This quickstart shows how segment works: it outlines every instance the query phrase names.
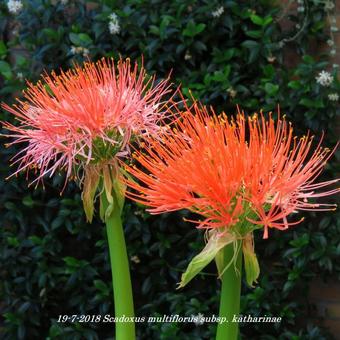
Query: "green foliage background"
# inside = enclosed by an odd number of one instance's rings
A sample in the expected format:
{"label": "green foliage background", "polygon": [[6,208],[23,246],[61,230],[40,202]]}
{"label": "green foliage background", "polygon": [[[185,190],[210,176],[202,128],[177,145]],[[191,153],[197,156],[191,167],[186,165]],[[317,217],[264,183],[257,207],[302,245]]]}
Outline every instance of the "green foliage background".
{"label": "green foliage background", "polygon": [[[91,60],[107,56],[139,58],[143,55],[146,67],[150,73],[156,72],[158,77],[165,77],[171,69],[173,81],[208,105],[214,105],[217,112],[224,110],[233,114],[237,103],[247,112],[276,110],[277,104],[294,124],[298,134],[309,129],[319,137],[322,130],[326,130],[325,145],[335,145],[336,136],[334,123],[339,112],[338,102],[328,100],[328,94],[339,92],[339,81],[335,79],[330,87],[322,87],[314,79],[321,70],[329,70],[336,77],[336,67],[332,67],[327,53],[316,55],[309,47],[327,41],[329,30],[326,23],[323,1],[305,1],[306,11],[286,18],[293,23],[306,23],[298,35],[294,25],[290,30],[282,29],[280,1],[227,1],[155,0],[99,1],[37,1],[23,1],[23,10],[15,16],[9,13],[5,1],[0,1],[0,95],[3,102],[11,103],[25,86],[22,77],[36,82],[42,71],[70,67],[74,61],[83,62],[84,56],[71,54],[71,46],[88,48]],[[0,171],[0,264],[0,308],[2,315],[0,335],[1,339],[107,339],[114,334],[113,324],[95,323],[57,323],[58,315],[87,314],[113,314],[109,265],[105,231],[98,219],[91,225],[85,223],[79,188],[71,183],[60,197],[63,175],[45,181],[45,188],[28,187],[25,175],[4,180],[13,170],[8,167],[10,157],[18,150],[14,147],[6,148],[2,143]],[[259,283],[253,290],[243,286],[242,314],[282,316],[282,324],[250,324],[240,325],[244,339],[325,339],[330,337],[327,330],[320,328],[312,317],[315,313],[307,298],[310,281],[316,277],[329,278],[339,276],[339,265],[335,260],[339,254],[339,220],[336,213],[309,213],[304,223],[285,232],[271,231],[269,240],[262,240],[262,234],[256,235],[256,246],[261,268]],[[157,216],[151,216],[129,201],[123,213],[131,266],[137,315],[177,314],[184,316],[201,313],[206,316],[218,313],[219,283],[216,278],[214,265],[210,266],[187,287],[179,291],[175,290],[179,277],[191,258],[203,247],[203,234],[182,219],[189,214],[185,211]],[[215,324],[144,324],[137,325],[139,339],[213,339]],[[121,30],[119,34],[111,35],[108,26],[111,12],[117,13]],[[333,178],[338,170],[334,156],[333,161],[327,168],[325,178]],[[298,65],[288,68],[286,63],[293,53],[297,55]],[[211,14],[221,5],[225,12],[218,18]],[[1,120],[14,120],[7,112],[1,112]]]}

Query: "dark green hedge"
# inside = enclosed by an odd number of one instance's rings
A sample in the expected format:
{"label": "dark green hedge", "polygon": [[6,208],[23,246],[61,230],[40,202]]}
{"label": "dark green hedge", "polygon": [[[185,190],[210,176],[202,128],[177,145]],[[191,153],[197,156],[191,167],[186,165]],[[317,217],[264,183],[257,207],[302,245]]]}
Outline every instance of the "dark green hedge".
{"label": "dark green hedge", "polygon": [[[260,109],[276,111],[277,103],[295,126],[298,134],[308,129],[320,136],[322,130],[326,131],[325,145],[333,146],[336,138],[334,123],[339,112],[338,102],[329,100],[328,94],[339,92],[340,86],[336,78],[330,87],[321,86],[315,78],[321,70],[329,70],[335,78],[336,70],[328,61],[328,53],[317,56],[310,46],[318,46],[328,38],[323,2],[305,1],[305,11],[282,18],[283,9],[272,1],[236,1],[140,0],[91,2],[73,1],[38,1],[24,1],[20,14],[10,14],[4,0],[0,4],[0,93],[2,101],[8,102],[24,88],[23,77],[35,81],[42,71],[71,66],[74,61],[82,62],[87,48],[90,58],[97,59],[103,56],[144,57],[146,68],[163,78],[171,69],[174,82],[180,84],[187,95],[190,88],[194,96],[219,110],[234,112],[236,103],[250,113]],[[59,314],[113,314],[108,256],[104,228],[98,219],[91,226],[84,221],[79,189],[71,183],[61,197],[62,175],[45,181],[45,188],[28,188],[25,174],[5,180],[13,170],[8,167],[9,159],[16,151],[14,147],[6,149],[2,145],[0,171],[0,259],[1,267],[0,295],[2,318],[0,339],[107,339],[114,335],[113,324],[56,323]],[[285,232],[273,231],[267,241],[259,233],[256,238],[256,247],[261,267],[261,276],[256,289],[243,288],[242,309],[243,314],[280,316],[284,319],[280,325],[264,324],[250,324],[240,325],[244,339],[326,339],[328,332],[317,325],[313,308],[308,301],[308,287],[314,277],[330,278],[339,275],[339,265],[335,261],[340,252],[339,245],[340,225],[336,213],[309,213],[304,223]],[[182,219],[188,212],[151,216],[129,201],[123,214],[131,266],[137,315],[179,314],[185,316],[201,314],[208,316],[218,313],[219,284],[214,266],[210,266],[185,289],[176,291],[176,284],[189,261],[203,246],[203,234]],[[215,332],[215,324],[144,324],[138,325],[139,339],[212,339]],[[120,27],[119,34],[109,34],[109,14],[117,13]],[[288,30],[281,23],[288,20],[293,24],[305,22],[300,32],[294,25]],[[335,177],[335,159],[327,168],[326,178]],[[224,9],[222,15],[216,18],[212,13],[222,5]],[[297,58],[296,66],[287,67],[290,58]],[[1,112],[1,120],[13,119],[7,113]],[[77,47],[81,54],[72,55],[71,46]]]}

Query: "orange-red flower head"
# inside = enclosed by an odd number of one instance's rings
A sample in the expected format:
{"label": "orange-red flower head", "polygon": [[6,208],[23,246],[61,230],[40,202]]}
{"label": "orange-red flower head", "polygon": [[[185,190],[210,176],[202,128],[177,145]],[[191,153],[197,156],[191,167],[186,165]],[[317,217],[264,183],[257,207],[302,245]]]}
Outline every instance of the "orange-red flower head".
{"label": "orange-red flower head", "polygon": [[130,165],[125,168],[137,181],[130,179],[125,180],[129,187],[137,191],[130,191],[129,196],[148,206],[151,213],[158,213],[185,208],[201,214],[205,219],[199,222],[199,228],[221,228],[221,232],[243,221],[264,226],[264,238],[268,237],[268,227],[284,229],[301,221],[288,222],[288,215],[301,210],[332,210],[335,206],[331,204],[313,203],[308,199],[334,194],[340,189],[332,189],[321,192],[315,190],[334,184],[339,180],[314,183],[332,152],[318,145],[313,151],[311,147],[313,138],[308,135],[298,140],[294,137],[291,125],[281,118],[275,123],[272,117],[265,119],[263,115],[246,118],[244,114],[239,112],[235,119],[228,119],[225,114],[209,116],[207,109],[195,103],[193,115],[188,108],[181,114],[176,128],[172,128],[162,140],[147,137],[148,147],[144,150],[135,152],[134,157],[141,166]]}
{"label": "orange-red flower head", "polygon": [[114,60],[102,60],[96,63],[88,62],[82,67],[76,65],[74,69],[57,75],[53,72],[51,76],[45,75],[42,80],[35,85],[28,83],[28,89],[24,93],[24,100],[18,100],[18,104],[11,107],[3,105],[5,109],[14,114],[20,124],[14,125],[4,122],[4,127],[10,131],[9,137],[16,138],[11,144],[28,143],[25,147],[17,156],[15,162],[20,164],[17,172],[33,167],[39,170],[38,180],[47,174],[52,176],[57,169],[66,169],[68,178],[76,166],[104,161],[110,162],[115,156],[122,156],[126,155],[131,137],[157,134],[161,128],[158,123],[164,118],[163,104],[161,100],[164,94],[170,92],[168,80],[162,81],[156,85],[154,76],[147,78],[144,68],[138,69],[138,65],[131,66],[129,59],[120,61],[115,65]]}

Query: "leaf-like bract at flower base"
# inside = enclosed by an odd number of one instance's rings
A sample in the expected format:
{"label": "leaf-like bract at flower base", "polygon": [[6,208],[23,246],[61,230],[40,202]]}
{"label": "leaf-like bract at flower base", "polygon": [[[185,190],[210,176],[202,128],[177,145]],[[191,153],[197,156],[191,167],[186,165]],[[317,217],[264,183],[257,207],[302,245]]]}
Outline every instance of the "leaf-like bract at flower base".
{"label": "leaf-like bract at flower base", "polygon": [[236,241],[236,237],[229,233],[222,235],[215,232],[211,232],[207,243],[203,250],[197,255],[192,259],[188,267],[181,277],[181,281],[176,289],[182,288],[189,282],[205,267],[216,257],[217,253],[227,245],[231,243]]}

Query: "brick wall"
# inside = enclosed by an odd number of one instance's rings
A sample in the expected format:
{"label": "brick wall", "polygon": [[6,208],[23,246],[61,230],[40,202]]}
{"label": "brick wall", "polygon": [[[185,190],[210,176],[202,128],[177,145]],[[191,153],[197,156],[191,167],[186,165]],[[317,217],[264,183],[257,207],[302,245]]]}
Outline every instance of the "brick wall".
{"label": "brick wall", "polygon": [[[321,325],[329,329],[335,339],[340,339],[340,282],[335,278],[330,278],[327,283],[320,281],[322,280],[317,279],[312,282],[309,296],[309,300],[315,307],[315,316],[314,316]],[[339,31],[333,32],[332,31],[335,44],[336,53],[334,56],[330,56],[331,63],[340,65],[340,4],[340,0],[335,0],[335,5],[334,12],[330,13],[332,17],[335,15],[336,23],[329,22],[329,24],[337,27]],[[338,118],[336,122],[336,129],[340,136],[340,119]],[[338,68],[338,75],[340,75],[340,66]]]}
{"label": "brick wall", "polygon": [[312,282],[310,292],[309,302],[315,306],[315,315],[313,316],[320,325],[328,328],[335,338],[336,339],[340,339],[340,284],[336,279],[332,279],[326,283],[322,281],[318,279]]}
{"label": "brick wall", "polygon": [[[321,326],[326,327],[335,338],[340,340],[340,282],[334,278],[329,278],[329,281],[326,283],[319,279],[316,279],[311,283],[308,302],[311,304],[311,309],[310,318]],[[335,0],[335,6],[333,10],[329,12],[331,20],[335,15],[336,23],[329,21],[329,27],[334,26],[338,27],[339,31],[332,32],[335,44],[336,54],[333,56],[330,55],[330,61],[334,64],[340,64],[340,0]],[[288,18],[289,14],[296,14],[298,5],[297,1],[285,0],[282,3],[283,12],[285,14],[280,23],[284,30],[290,30],[294,27]],[[295,49],[290,48],[288,43],[285,47],[285,64],[289,67],[295,67],[300,60],[300,57],[296,54]],[[329,53],[332,48],[325,43],[324,45],[315,44],[311,44],[309,48],[309,54],[315,56],[324,52]],[[337,131],[340,136],[340,119],[335,122]],[[340,75],[340,65],[337,73]]]}
{"label": "brick wall", "polygon": [[[333,59],[336,64],[340,65],[340,0],[335,0],[335,5],[336,3],[335,10],[336,26],[338,27],[339,31],[333,33],[334,35],[335,45],[337,53]],[[338,74],[340,74],[340,67],[338,70]]]}

